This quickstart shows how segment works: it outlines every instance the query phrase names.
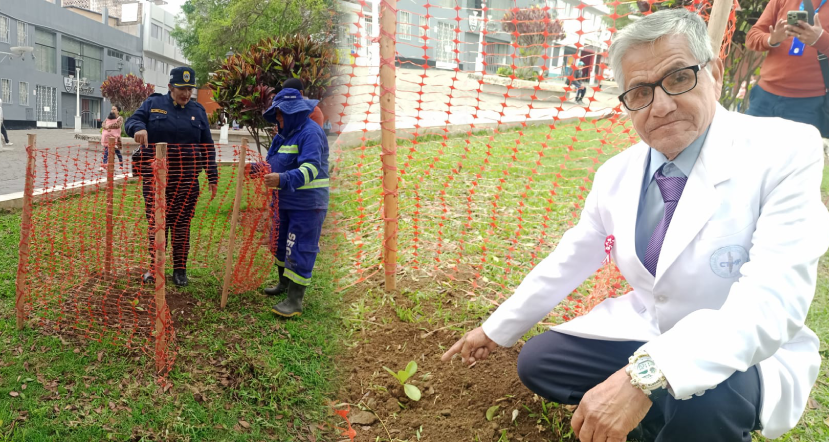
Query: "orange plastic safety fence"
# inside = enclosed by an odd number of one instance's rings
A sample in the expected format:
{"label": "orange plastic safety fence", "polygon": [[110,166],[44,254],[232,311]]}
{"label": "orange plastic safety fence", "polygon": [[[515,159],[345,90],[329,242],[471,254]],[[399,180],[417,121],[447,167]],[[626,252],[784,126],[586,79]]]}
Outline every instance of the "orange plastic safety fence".
{"label": "orange plastic safety fence", "polygon": [[[27,147],[28,156],[35,166],[27,178],[31,185],[30,219],[24,219],[22,243],[28,244],[28,257],[21,255],[20,276],[25,283],[23,307],[30,325],[141,351],[155,357],[158,372],[163,375],[171,369],[176,355],[174,323],[176,315],[167,304],[176,305],[177,292],[170,282],[166,284],[166,296],[158,298],[155,290],[165,288],[164,277],[145,282],[143,276],[147,271],[156,276],[165,275],[165,269],[187,269],[190,279],[213,285],[221,292],[237,179],[244,179],[234,254],[231,293],[238,294],[260,286],[272,269],[273,258],[268,249],[268,227],[273,211],[270,190],[266,188],[261,176],[238,175],[239,146],[216,146],[218,193],[213,197],[204,169],[211,173],[207,153],[213,146],[183,146],[167,145],[167,158],[156,160],[154,146],[147,150],[149,157],[139,164],[133,164],[127,151],[122,162],[113,157],[110,173],[102,159],[102,148],[92,149],[80,146]],[[248,148],[247,159],[261,162],[261,156]],[[155,236],[161,230],[165,231],[166,243]],[[166,187],[158,178],[166,175]],[[163,263],[153,257],[164,255]],[[164,214],[164,220],[157,219],[156,214]]]}
{"label": "orange plastic safety fence", "polygon": [[[397,103],[394,112],[397,155],[399,208],[398,276],[401,282],[439,277],[466,282],[470,292],[497,304],[509,295],[529,270],[552,251],[562,234],[577,222],[598,165],[638,140],[616,97],[622,92],[605,62],[612,37],[637,8],[636,2],[560,2],[535,6],[524,0],[429,0],[391,4],[387,0],[343,2],[346,12],[341,31],[339,94],[332,100],[339,138],[332,148],[332,212],[339,241],[332,242],[336,262],[349,271],[339,284],[347,288],[382,272],[385,246],[383,196],[394,189],[383,189],[382,149],[380,145],[382,96],[393,92]],[[624,291],[624,281],[611,262],[556,311],[563,321],[584,313],[601,300]],[[384,88],[380,67],[395,66],[395,90]],[[385,60],[379,55],[386,38],[395,40],[396,60]],[[701,0],[684,4],[707,19],[712,0]],[[382,32],[380,22],[385,13],[396,16],[396,33]],[[724,55],[735,23],[732,10],[723,50]]]}

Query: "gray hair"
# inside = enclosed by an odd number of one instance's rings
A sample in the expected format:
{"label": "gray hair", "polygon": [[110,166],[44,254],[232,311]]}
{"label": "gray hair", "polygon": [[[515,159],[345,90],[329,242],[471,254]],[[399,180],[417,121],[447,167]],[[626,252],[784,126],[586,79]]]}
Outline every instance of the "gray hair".
{"label": "gray hair", "polygon": [[699,63],[703,63],[712,60],[715,56],[707,29],[707,25],[699,15],[684,8],[658,11],[632,23],[617,33],[614,40],[609,49],[609,63],[620,88],[624,88],[624,75],[621,64],[626,52],[633,47],[645,44],[652,45],[662,38],[675,35],[682,35],[686,37],[690,51]]}

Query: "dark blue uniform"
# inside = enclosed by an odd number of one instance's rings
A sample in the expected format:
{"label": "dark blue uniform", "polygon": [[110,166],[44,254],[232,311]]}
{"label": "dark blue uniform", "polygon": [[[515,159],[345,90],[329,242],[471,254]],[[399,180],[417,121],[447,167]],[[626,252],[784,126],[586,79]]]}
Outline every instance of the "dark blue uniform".
{"label": "dark blue uniform", "polygon": [[300,112],[295,114],[284,115],[285,126],[274,138],[267,155],[267,160],[273,173],[280,173],[280,189],[274,192],[278,193],[277,227],[273,233],[277,236],[274,253],[278,265],[285,268],[284,275],[296,283],[305,286],[309,285],[319,248],[319,242],[322,226],[327,213],[329,198],[329,149],[327,138],[320,126],[309,119],[310,112]]}
{"label": "dark blue uniform", "polygon": [[[205,169],[210,184],[218,184],[218,171],[215,159],[216,155],[205,109],[200,103],[190,101],[183,107],[176,103],[170,93],[166,95],[152,94],[126,122],[126,132],[132,138],[137,131],[147,130],[149,146],[142,146],[133,157],[134,167],[137,173],[148,177],[152,177],[152,160],[155,156],[155,143],[168,142],[168,166],[166,196],[166,212],[167,238],[172,238],[174,269],[185,270],[190,244],[190,224],[199,195],[198,175]],[[150,252],[153,256],[153,194],[152,179],[143,179],[143,190],[147,218],[150,224]]]}

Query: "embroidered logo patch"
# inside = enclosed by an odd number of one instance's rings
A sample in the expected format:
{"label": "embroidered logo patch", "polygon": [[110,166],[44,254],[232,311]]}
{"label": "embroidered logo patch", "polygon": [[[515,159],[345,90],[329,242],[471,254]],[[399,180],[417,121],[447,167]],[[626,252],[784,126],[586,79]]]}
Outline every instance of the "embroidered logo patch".
{"label": "embroidered logo patch", "polygon": [[741,266],[748,261],[748,253],[744,247],[735,245],[720,248],[713,253],[710,259],[710,265],[713,272],[717,275],[724,278],[731,278],[739,276]]}
{"label": "embroidered logo patch", "polygon": [[183,80],[187,83],[189,83],[191,78],[190,72],[188,71],[184,71],[183,76]]}
{"label": "embroidered logo patch", "polygon": [[151,109],[151,113],[158,113],[167,115],[165,114],[169,113],[165,110],[161,109]]}

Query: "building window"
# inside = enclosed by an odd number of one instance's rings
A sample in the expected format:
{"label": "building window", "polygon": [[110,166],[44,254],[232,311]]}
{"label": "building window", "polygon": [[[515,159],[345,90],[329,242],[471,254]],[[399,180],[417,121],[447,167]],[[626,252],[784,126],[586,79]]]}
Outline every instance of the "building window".
{"label": "building window", "polygon": [[427,36],[427,30],[426,28],[428,21],[426,17],[420,16],[419,19],[420,19],[419,36],[422,37]]}
{"label": "building window", "polygon": [[373,16],[367,15],[365,17],[365,33],[364,37],[370,38],[374,36],[373,29],[374,29]]}
{"label": "building window", "polygon": [[445,22],[437,22],[437,35],[436,37],[438,41],[435,47],[436,60],[440,62],[451,63],[455,63],[457,44],[453,43],[456,37],[455,32],[455,26],[453,23]]}
{"label": "building window", "polygon": [[12,104],[12,84],[10,79],[0,79],[0,90],[2,97],[3,104]]}
{"label": "building window", "polygon": [[64,76],[75,75],[76,68],[75,59],[82,59],[81,72],[81,77],[93,82],[99,82],[102,80],[103,56],[103,49],[100,47],[81,42],[67,37],[62,37],[62,44],[61,60],[62,68],[62,73]]}
{"label": "building window", "polygon": [[28,82],[19,82],[19,95],[20,99],[19,104],[22,106],[29,106],[29,97]]}
{"label": "building window", "polygon": [[155,39],[160,40],[162,39],[162,29],[159,25],[153,24],[151,24],[151,37]]}
{"label": "building window", "polygon": [[7,17],[0,16],[0,42],[6,43],[10,43],[10,19]]}
{"label": "building window", "polygon": [[18,41],[17,45],[20,46],[26,47],[30,46],[28,38],[28,24],[22,21],[18,21],[17,34],[17,41]]}
{"label": "building window", "polygon": [[399,11],[398,26],[398,40],[411,40],[412,33],[410,24],[412,21],[411,17],[411,13],[407,11]]}
{"label": "building window", "polygon": [[38,71],[55,74],[56,73],[56,34],[47,32],[40,29],[35,29],[35,42],[34,53],[36,60],[36,68]]}
{"label": "building window", "polygon": [[107,54],[108,56],[122,60],[124,60],[124,54],[118,51],[113,50],[111,49],[107,49]]}

